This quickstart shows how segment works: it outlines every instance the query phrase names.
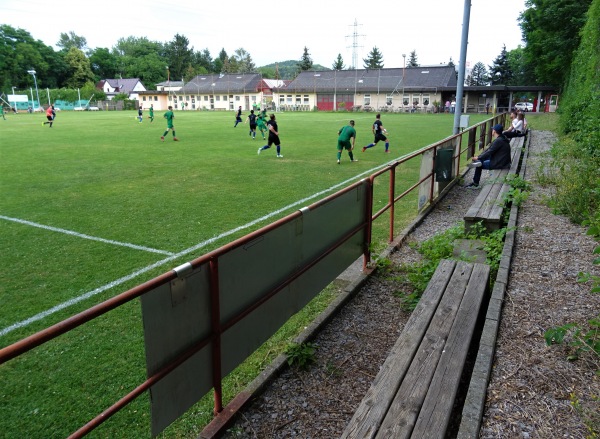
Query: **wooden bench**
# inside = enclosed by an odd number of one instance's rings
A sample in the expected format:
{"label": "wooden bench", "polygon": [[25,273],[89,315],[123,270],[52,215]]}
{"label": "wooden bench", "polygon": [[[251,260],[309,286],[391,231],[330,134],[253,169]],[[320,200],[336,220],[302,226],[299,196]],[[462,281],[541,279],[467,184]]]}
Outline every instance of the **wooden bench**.
{"label": "wooden bench", "polygon": [[444,438],[450,423],[466,359],[484,301],[488,299],[489,265],[450,260],[442,260],[381,369],[342,435],[342,439],[389,438]]}
{"label": "wooden bench", "polygon": [[492,177],[482,185],[480,192],[477,197],[464,216],[465,229],[468,231],[472,226],[481,222],[488,231],[498,230],[502,225],[502,215],[506,204],[505,195],[510,190],[510,186],[506,181],[506,177],[510,174],[517,174],[522,148],[524,144],[525,137],[516,137],[511,140],[512,160],[510,168],[496,170],[492,170]]}

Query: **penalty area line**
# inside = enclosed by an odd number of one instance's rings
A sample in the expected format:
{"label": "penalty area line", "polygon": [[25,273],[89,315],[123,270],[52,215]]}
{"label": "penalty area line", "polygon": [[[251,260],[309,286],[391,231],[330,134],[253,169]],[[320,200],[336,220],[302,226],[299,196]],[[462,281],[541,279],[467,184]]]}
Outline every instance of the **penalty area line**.
{"label": "penalty area line", "polygon": [[54,227],[16,218],[0,215],[0,219],[14,222],[55,232],[66,234],[80,238],[114,245],[121,246],[153,253],[156,253],[170,256],[174,254],[174,253],[166,251],[133,244],[110,240],[80,233],[69,230]]}

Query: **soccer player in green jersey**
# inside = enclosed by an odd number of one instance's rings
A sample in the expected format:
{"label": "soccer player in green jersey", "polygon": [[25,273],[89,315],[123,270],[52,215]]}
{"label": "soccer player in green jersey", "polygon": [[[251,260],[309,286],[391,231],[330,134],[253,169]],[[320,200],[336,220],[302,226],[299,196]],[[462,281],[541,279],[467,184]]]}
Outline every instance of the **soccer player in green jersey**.
{"label": "soccer player in green jersey", "polygon": [[154,117],[154,113],[153,104],[151,104],[149,111],[149,116],[148,116],[150,120],[151,124],[153,121]]}
{"label": "soccer player in green jersey", "polygon": [[356,162],[359,160],[355,160],[353,154],[353,150],[355,145],[356,135],[356,131],[354,127],[355,123],[355,120],[350,120],[349,125],[345,126],[338,131],[337,156],[337,163],[340,164],[341,155],[344,148],[347,150],[351,162]]}
{"label": "soccer player in green jersey", "polygon": [[256,121],[257,125],[256,124],[257,127],[260,131],[264,140],[266,140],[265,133],[269,131],[266,125],[266,118],[262,111],[261,111],[257,117]]}
{"label": "soccer player in green jersey", "polygon": [[172,106],[168,106],[168,110],[169,111],[165,112],[164,117],[167,121],[167,130],[162,134],[164,135],[160,137],[163,142],[165,137],[168,133],[170,129],[172,132],[174,142],[179,140],[176,136],[175,130],[173,122],[175,116],[172,110]]}

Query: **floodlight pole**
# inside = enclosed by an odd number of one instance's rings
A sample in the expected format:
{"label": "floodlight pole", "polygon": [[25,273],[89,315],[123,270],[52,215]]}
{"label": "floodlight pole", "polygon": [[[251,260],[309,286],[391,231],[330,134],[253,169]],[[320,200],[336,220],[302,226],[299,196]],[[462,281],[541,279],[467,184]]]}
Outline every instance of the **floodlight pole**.
{"label": "floodlight pole", "polygon": [[[36,93],[38,105],[40,105],[39,93],[37,84],[36,75],[36,71],[32,69],[27,71],[27,72],[33,76],[34,80],[34,84],[36,89]],[[34,105],[34,112],[36,107]]]}

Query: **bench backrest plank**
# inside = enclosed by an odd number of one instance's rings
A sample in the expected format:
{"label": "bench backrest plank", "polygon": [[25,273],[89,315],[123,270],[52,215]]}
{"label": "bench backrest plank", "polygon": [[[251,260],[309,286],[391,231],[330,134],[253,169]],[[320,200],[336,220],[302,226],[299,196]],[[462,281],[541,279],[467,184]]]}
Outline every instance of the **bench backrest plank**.
{"label": "bench backrest plank", "polygon": [[473,265],[462,261],[458,261],[442,299],[430,324],[426,337],[422,340],[419,350],[398,390],[381,426],[376,438],[381,439],[410,437],[410,433],[414,426],[431,382],[432,377],[445,348],[448,335],[456,317],[471,275]]}
{"label": "bench backrest plank", "polygon": [[385,414],[388,410],[399,387],[418,349],[453,273],[456,265],[456,261],[448,260],[442,260],[417,305],[413,311],[402,332],[368,391],[342,435],[342,439],[357,438],[355,439],[374,438],[380,426]]}
{"label": "bench backrest plank", "polygon": [[487,292],[489,282],[490,266],[482,264],[475,264],[468,285],[455,321],[449,334],[448,339],[426,397],[423,406],[412,434],[416,438],[438,438],[443,439],[449,424],[462,373],[482,304]]}

